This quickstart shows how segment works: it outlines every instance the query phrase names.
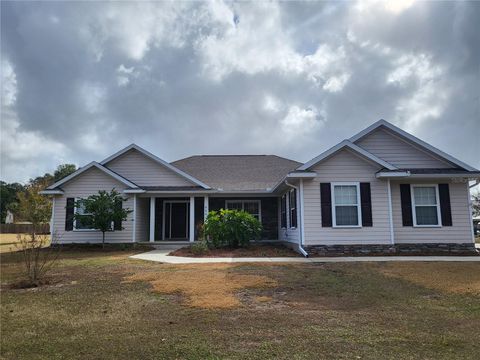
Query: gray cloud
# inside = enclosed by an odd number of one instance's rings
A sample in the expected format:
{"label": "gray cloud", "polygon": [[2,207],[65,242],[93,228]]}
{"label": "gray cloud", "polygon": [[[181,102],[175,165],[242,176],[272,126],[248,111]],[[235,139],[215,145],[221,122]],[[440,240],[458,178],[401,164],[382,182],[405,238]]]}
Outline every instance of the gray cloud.
{"label": "gray cloud", "polygon": [[391,121],[447,152],[480,168],[478,133],[480,122],[479,88],[480,38],[477,28],[480,6],[473,2],[422,2],[410,4],[404,0],[404,7],[389,8],[385,3],[310,2],[306,3],[91,3],[87,2],[57,3],[2,2],[1,46],[2,89],[1,178],[10,181],[21,181],[53,169],[61,162],[74,162],[81,165],[94,159],[99,160],[131,142],[135,142],[167,160],[198,153],[273,153],[305,161],[380,118]]}

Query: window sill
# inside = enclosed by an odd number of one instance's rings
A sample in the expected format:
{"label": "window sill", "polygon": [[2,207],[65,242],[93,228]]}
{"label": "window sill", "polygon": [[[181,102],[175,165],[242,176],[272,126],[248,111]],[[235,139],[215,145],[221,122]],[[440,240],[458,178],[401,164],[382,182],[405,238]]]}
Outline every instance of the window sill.
{"label": "window sill", "polygon": [[100,230],[94,229],[73,229],[74,232],[97,232]]}
{"label": "window sill", "polygon": [[414,228],[440,228],[443,226],[441,225],[413,225]]}
{"label": "window sill", "polygon": [[335,225],[331,227],[336,228],[341,228],[339,229],[346,228],[362,228],[362,226],[360,225]]}

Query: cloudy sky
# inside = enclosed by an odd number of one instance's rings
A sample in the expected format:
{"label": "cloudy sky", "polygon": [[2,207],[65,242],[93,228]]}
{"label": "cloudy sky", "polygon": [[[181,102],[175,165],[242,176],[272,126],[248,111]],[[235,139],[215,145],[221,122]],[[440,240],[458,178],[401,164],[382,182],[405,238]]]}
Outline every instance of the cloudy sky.
{"label": "cloudy sky", "polygon": [[309,159],[381,118],[388,120],[475,167],[480,167],[480,32],[478,26],[480,2],[417,2],[401,0],[394,2],[225,3],[221,2],[142,3],[74,2],[1,2],[1,179],[7,181],[25,181],[67,162],[80,165],[103,158],[133,142],[169,161],[193,154],[276,154],[302,161]]}

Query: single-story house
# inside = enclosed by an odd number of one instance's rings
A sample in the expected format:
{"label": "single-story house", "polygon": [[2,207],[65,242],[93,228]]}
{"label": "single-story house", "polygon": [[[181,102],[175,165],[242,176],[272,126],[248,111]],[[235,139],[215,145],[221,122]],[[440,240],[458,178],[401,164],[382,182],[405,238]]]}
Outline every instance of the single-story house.
{"label": "single-story house", "polygon": [[106,242],[121,243],[176,241],[192,242],[198,239],[198,231],[209,211],[223,208],[245,210],[260,220],[263,226],[262,239],[282,241],[294,247],[303,254],[402,251],[461,251],[474,249],[469,182],[480,180],[480,171],[445,153],[384,120],[380,120],[359,133],[327,150],[306,163],[302,163],[273,155],[210,155],[192,156],[169,163],[136,145],[132,144],[99,162],[93,161],[46,189],[44,193],[52,196],[53,202],[51,229],[60,243],[88,243],[101,242],[101,234],[94,229],[86,228],[72,219],[73,213],[83,211],[73,207],[75,199],[84,198],[99,191],[115,189],[123,193],[127,200],[123,206],[133,210],[119,231],[107,233]]}

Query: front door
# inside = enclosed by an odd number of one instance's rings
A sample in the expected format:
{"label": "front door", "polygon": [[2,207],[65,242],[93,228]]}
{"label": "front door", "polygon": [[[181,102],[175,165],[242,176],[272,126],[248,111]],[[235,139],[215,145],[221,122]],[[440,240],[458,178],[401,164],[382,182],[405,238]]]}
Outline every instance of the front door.
{"label": "front door", "polygon": [[189,212],[188,209],[189,205],[188,202],[178,201],[166,201],[165,204],[165,220],[164,218],[165,230],[164,239],[171,240],[184,240],[188,238],[188,216]]}

